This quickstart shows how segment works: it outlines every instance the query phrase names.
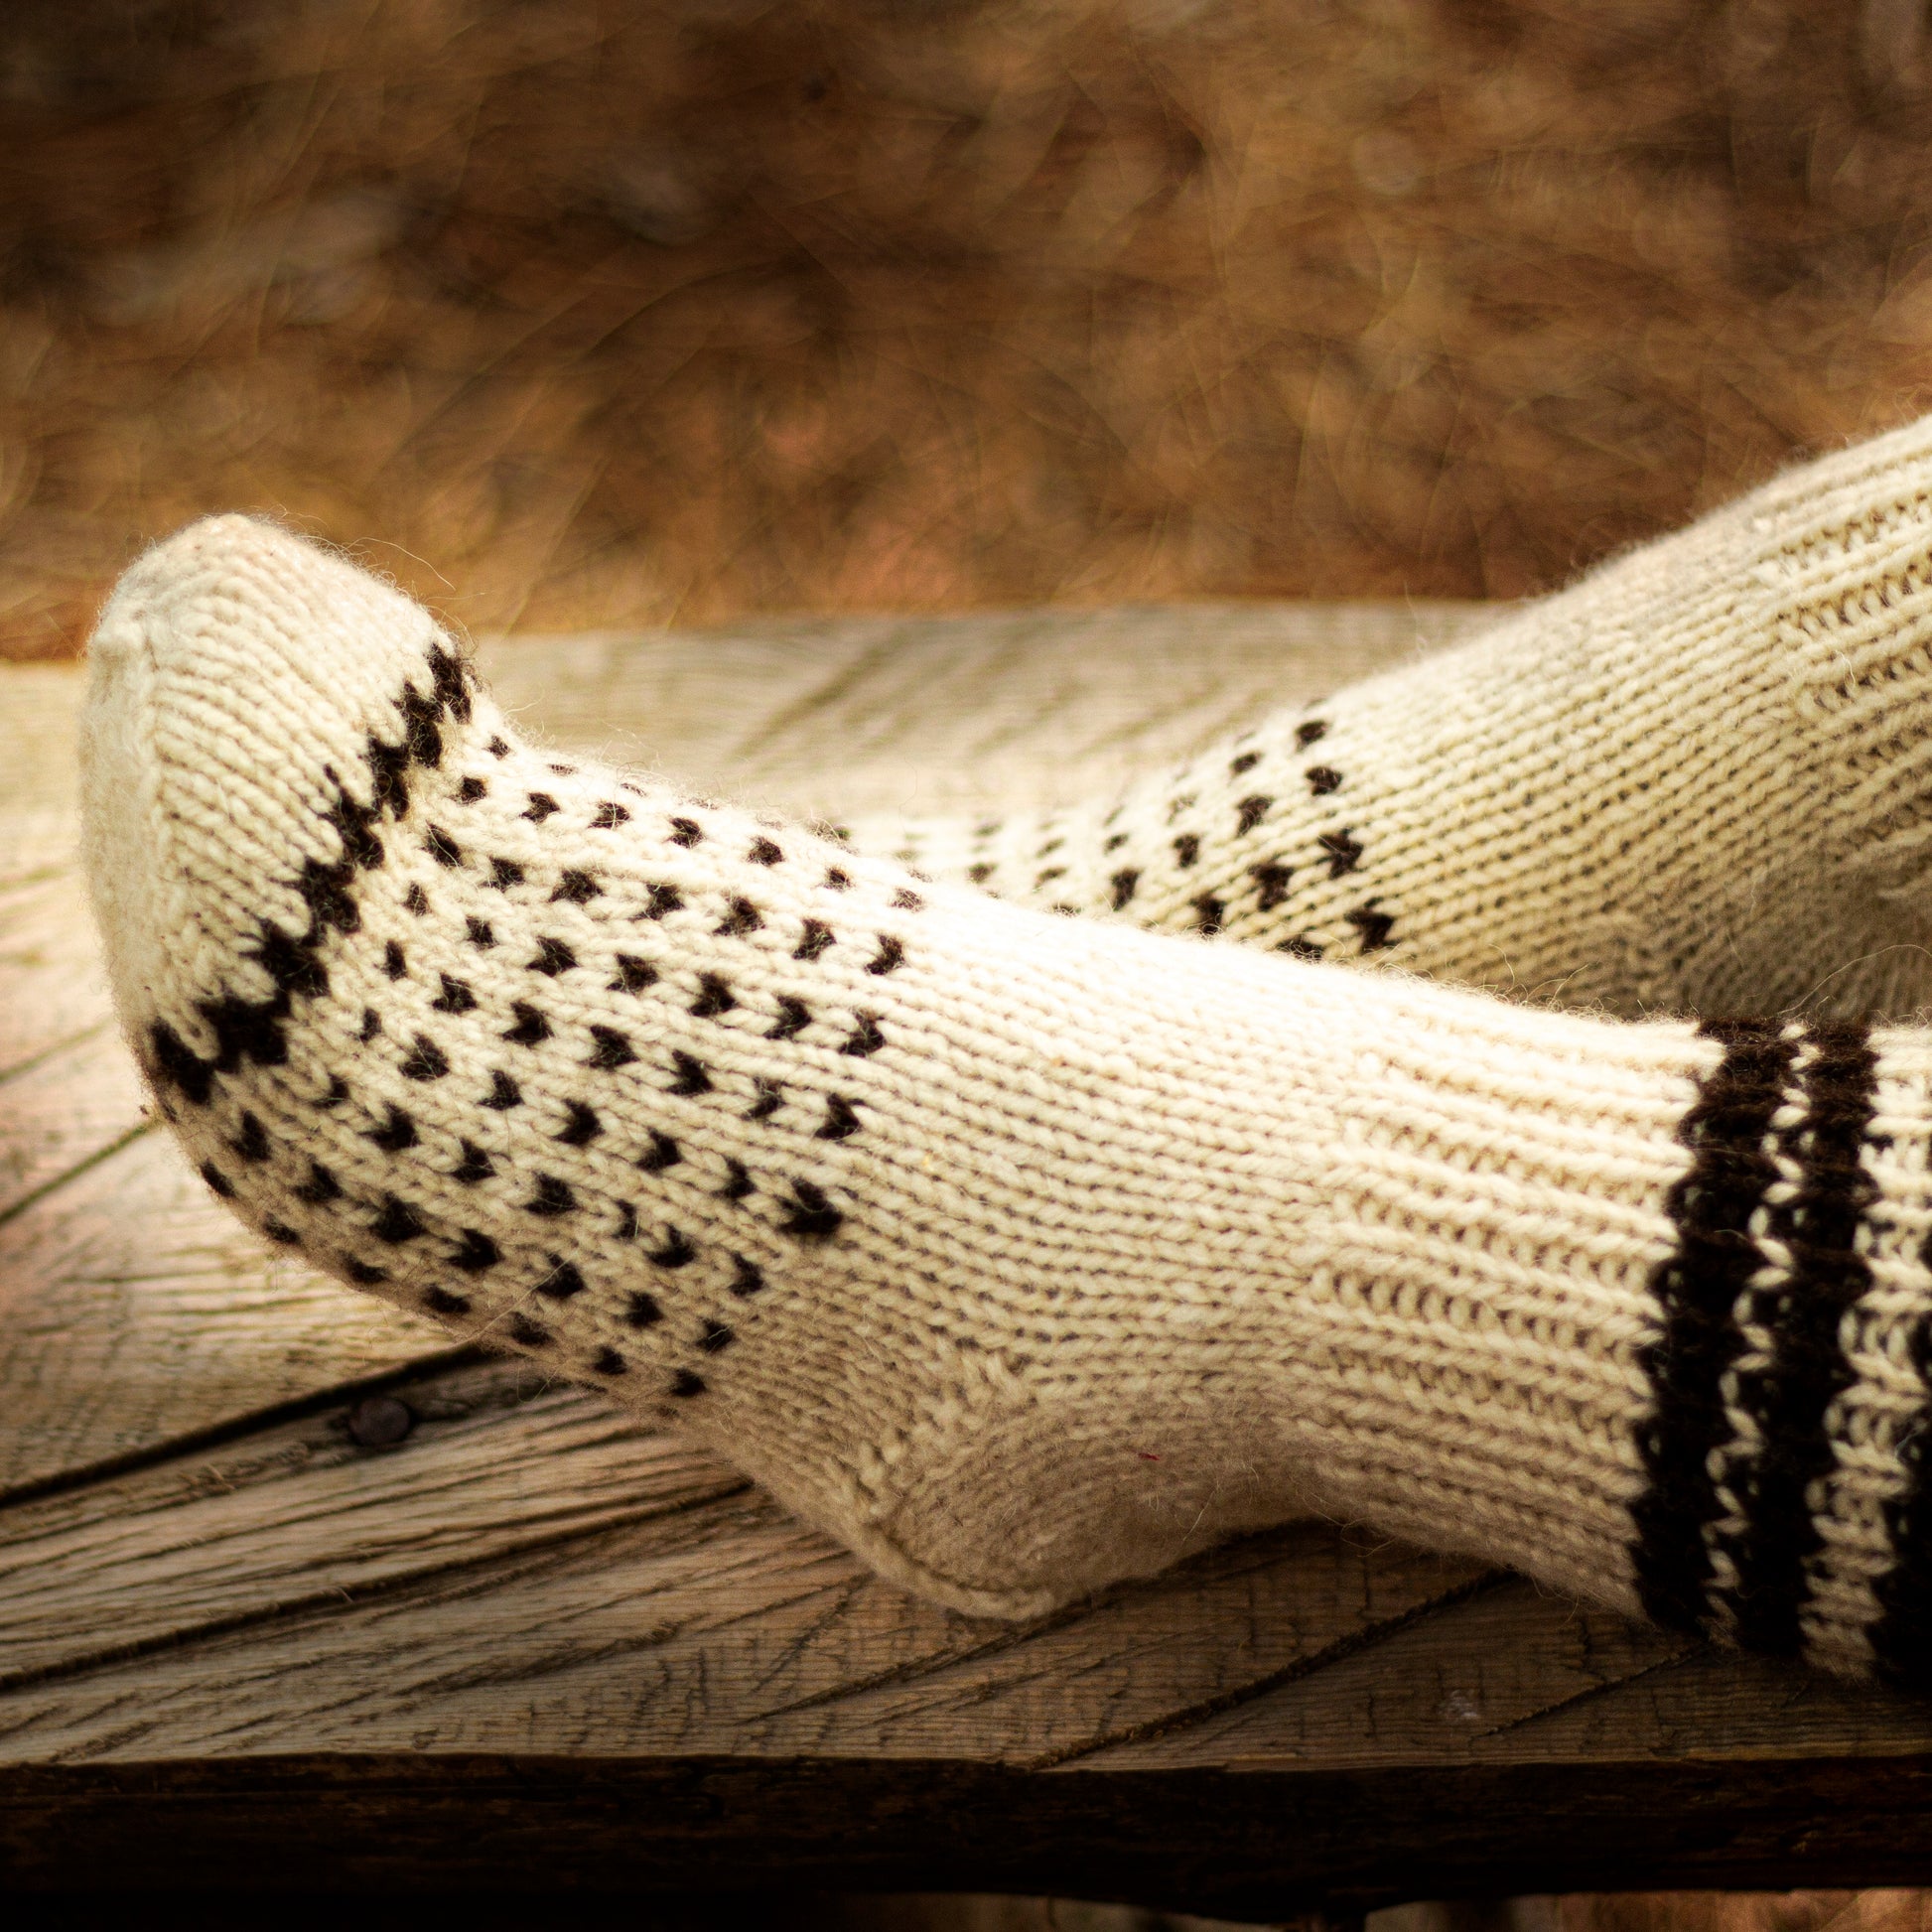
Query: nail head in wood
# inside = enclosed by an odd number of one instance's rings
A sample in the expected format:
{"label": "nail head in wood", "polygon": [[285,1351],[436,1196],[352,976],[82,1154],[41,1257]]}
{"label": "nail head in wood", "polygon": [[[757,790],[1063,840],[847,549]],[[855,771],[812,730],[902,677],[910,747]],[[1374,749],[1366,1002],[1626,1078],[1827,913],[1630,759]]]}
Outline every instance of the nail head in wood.
{"label": "nail head in wood", "polygon": [[349,1438],[360,1447],[367,1449],[389,1448],[398,1445],[410,1435],[416,1423],[415,1412],[404,1402],[391,1396],[374,1396],[363,1399],[350,1410],[346,1425]]}

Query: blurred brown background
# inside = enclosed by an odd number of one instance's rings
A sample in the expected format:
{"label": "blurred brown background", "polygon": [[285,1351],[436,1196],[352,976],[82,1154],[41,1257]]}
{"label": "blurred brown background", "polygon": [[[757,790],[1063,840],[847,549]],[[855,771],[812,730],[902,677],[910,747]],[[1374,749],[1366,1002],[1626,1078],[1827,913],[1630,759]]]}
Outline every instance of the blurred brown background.
{"label": "blurred brown background", "polygon": [[107,579],[142,541],[211,506],[271,508],[366,553],[476,629],[689,621],[749,613],[1256,594],[1518,596],[1727,495],[1789,457],[1901,419],[1926,404],[1932,367],[1932,41],[1920,0],[9,0],[0,13],[0,649],[21,656],[72,650]]}

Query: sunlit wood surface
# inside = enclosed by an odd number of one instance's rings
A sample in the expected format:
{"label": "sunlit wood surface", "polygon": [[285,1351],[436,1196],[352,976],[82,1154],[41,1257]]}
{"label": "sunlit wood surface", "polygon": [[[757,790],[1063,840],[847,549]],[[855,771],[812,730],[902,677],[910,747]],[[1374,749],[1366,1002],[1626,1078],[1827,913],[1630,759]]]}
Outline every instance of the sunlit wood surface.
{"label": "sunlit wood surface", "polygon": [[[71,737],[79,674],[24,666],[0,673],[0,1872],[12,1884],[1008,1890],[1132,1899],[1250,1919],[1460,1893],[1932,1882],[1932,1707],[1709,1654],[1541,1594],[1519,1580],[1324,1525],[1292,1525],[1032,1626],[973,1622],[886,1587],[712,1457],[524,1367],[451,1349],[441,1334],[263,1252],[209,1200],[151,1123],[108,1013],[76,869]],[[533,730],[767,805],[843,813],[1075,795],[1136,764],[1177,756],[1278,699],[1313,695],[1477,621],[1469,608],[1246,606],[548,640],[486,646],[484,666]],[[372,1397],[406,1403],[414,1427],[391,1447],[361,1447],[349,1419]]]}

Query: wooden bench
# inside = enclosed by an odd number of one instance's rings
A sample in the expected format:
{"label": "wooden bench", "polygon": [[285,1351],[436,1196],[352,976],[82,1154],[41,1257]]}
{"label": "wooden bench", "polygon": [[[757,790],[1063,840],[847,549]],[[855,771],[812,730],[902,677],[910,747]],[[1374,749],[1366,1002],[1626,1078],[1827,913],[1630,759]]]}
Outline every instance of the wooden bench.
{"label": "wooden bench", "polygon": [[[890,1588],[704,1452],[618,1416],[596,1396],[448,1346],[446,1337],[267,1255],[214,1207],[150,1121],[107,1012],[75,868],[70,737],[79,673],[24,666],[0,674],[0,1877],[13,1886],[986,1890],[1129,1899],[1247,1919],[1493,1891],[1932,1882],[1932,1707],[1709,1653],[1540,1593],[1521,1580],[1326,1525],[1288,1526],[1025,1628],[948,1615]],[[1282,696],[1311,695],[1466,626],[1467,609],[1251,607],[760,626],[714,634],[524,641],[484,651],[500,689],[543,730],[761,803],[848,813],[1077,793],[1137,761],[1169,759]]]}

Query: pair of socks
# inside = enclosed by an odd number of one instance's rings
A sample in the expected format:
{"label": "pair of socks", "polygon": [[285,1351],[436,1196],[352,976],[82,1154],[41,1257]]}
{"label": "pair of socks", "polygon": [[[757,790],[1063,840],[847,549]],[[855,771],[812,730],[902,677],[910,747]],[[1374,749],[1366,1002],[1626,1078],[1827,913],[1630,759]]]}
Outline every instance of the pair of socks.
{"label": "pair of socks", "polygon": [[[1314,1512],[1511,1565],[1558,1587],[1679,1628],[1856,1673],[1926,1676],[1932,1516],[1917,1455],[1932,1406],[1932,1033],[1869,1021],[1921,997],[1932,774],[1932,428],[1919,426],[1791,475],[1681,536],[1623,559],[1471,645],[1279,719],[1114,800],[993,823],[855,824],[844,838],[764,820],[522,741],[478,685],[459,644],[394,590],[269,524],[233,516],[196,524],[129,570],[95,632],[82,750],[88,870],[119,1012],[161,1111],[208,1185],[266,1237],[353,1284],[687,1427],[893,1579],[970,1613],[1026,1617],[1243,1530]],[[1672,1016],[1622,1024],[1529,1002]]]}

